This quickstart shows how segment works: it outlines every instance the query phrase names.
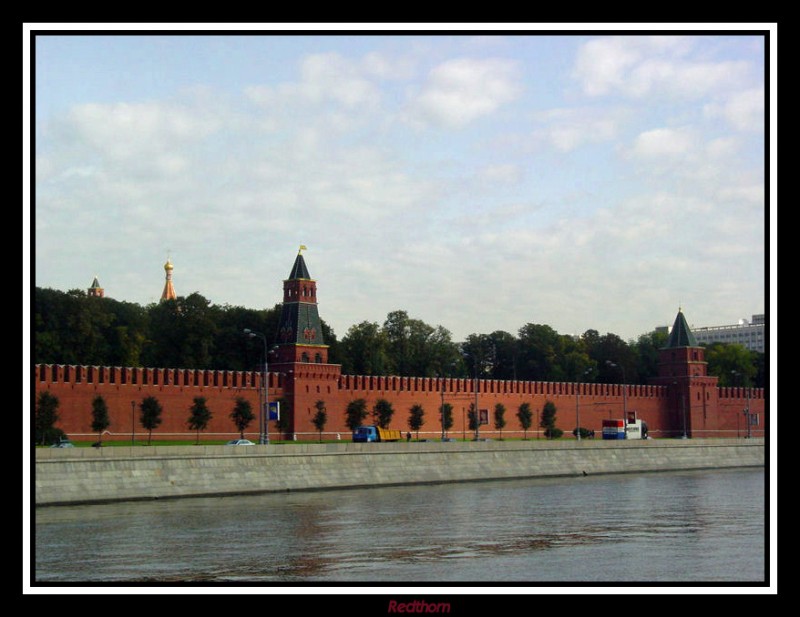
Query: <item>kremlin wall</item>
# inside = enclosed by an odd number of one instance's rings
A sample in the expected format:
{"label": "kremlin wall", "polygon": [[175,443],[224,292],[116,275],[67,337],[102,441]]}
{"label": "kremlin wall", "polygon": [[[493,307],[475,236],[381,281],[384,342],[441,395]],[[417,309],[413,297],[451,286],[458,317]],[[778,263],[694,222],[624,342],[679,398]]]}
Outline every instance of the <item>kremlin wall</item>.
{"label": "kremlin wall", "polygon": [[[389,428],[407,431],[411,406],[419,404],[424,408],[424,423],[419,432],[420,439],[438,439],[442,434],[439,409],[444,402],[453,407],[453,425],[446,434],[452,438],[473,438],[475,432],[468,428],[467,410],[473,403],[489,421],[479,428],[480,438],[519,438],[525,436],[516,414],[521,404],[528,403],[534,415],[527,438],[542,437],[538,416],[548,400],[556,405],[556,424],[570,440],[577,423],[601,436],[603,419],[620,419],[633,412],[648,425],[650,438],[711,438],[764,437],[768,418],[764,389],[718,387],[716,377],[707,375],[704,350],[697,342],[679,310],[667,346],[660,351],[659,374],[650,385],[481,380],[449,378],[343,375],[340,365],[330,364],[317,309],[316,283],[310,276],[301,251],[297,256],[288,279],[284,281],[284,295],[278,334],[280,344],[270,361],[267,382],[268,401],[280,401],[283,431],[275,420],[268,422],[269,440],[317,441],[321,436],[313,424],[317,401],[323,401],[328,417],[321,439],[351,440],[344,416],[349,402],[364,398],[369,411],[380,398],[389,401],[395,411]],[[100,394],[106,400],[111,423],[102,440],[146,442],[147,434],[139,422],[139,402],[153,395],[163,407],[162,424],[152,432],[152,440],[195,440],[198,434],[186,425],[194,397],[203,396],[213,417],[200,440],[228,440],[240,435],[229,416],[238,396],[249,400],[257,417],[263,394],[263,372],[253,371],[216,371],[173,368],[146,368],[46,365],[34,365],[34,392],[48,391],[59,399],[58,425],[73,441],[97,441],[97,434],[91,430],[93,399]],[[506,425],[501,432],[494,428],[494,410],[497,403],[504,404]],[[168,260],[165,294],[175,297],[171,279],[172,266]],[[259,431],[257,418],[245,433],[245,437],[257,442]],[[90,292],[103,296],[96,279]]]}

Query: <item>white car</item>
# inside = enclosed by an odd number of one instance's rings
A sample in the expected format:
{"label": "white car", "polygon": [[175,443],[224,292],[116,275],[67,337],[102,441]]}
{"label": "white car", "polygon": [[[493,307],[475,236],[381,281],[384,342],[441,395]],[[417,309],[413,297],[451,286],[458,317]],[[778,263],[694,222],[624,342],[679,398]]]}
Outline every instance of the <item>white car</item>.
{"label": "white car", "polygon": [[55,443],[50,446],[52,448],[72,448],[75,446],[72,442],[67,439],[60,439],[59,441]]}
{"label": "white car", "polygon": [[231,446],[248,446],[255,445],[252,441],[245,439],[236,439],[228,442],[226,445]]}

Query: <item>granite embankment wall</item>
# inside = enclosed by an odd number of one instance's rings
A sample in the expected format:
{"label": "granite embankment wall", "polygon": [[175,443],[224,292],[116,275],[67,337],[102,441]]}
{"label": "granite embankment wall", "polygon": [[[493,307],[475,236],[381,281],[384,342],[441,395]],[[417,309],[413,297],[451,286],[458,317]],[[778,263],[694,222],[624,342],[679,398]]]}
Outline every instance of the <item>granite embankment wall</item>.
{"label": "granite embankment wall", "polygon": [[259,445],[243,447],[206,446],[120,447],[59,449],[37,449],[35,455],[34,486],[36,506],[181,497],[327,489],[537,477],[545,477],[718,468],[765,466],[765,446],[763,438],[623,441],[529,441],[360,443]]}

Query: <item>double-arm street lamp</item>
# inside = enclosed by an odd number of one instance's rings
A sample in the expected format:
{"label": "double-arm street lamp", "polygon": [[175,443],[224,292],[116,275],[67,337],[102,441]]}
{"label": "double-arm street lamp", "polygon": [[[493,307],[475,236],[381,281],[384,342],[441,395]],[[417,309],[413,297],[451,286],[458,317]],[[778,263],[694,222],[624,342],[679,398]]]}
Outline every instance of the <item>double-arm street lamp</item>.
{"label": "double-arm street lamp", "polygon": [[264,348],[264,367],[262,380],[263,396],[260,393],[259,412],[259,444],[269,444],[269,440],[268,421],[269,417],[268,384],[268,356],[267,341],[264,334],[246,328],[242,331],[249,337],[262,339]]}

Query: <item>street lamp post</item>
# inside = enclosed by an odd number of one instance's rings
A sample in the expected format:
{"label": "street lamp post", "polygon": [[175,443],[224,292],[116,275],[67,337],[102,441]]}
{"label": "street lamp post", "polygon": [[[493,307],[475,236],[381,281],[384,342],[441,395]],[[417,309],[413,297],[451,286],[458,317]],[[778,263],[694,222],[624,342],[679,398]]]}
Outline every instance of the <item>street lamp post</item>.
{"label": "street lamp post", "polygon": [[624,367],[620,364],[615,363],[607,359],[606,363],[608,366],[615,367],[619,368],[622,374],[623,400],[623,413],[626,423],[627,421],[627,390],[625,372]]}
{"label": "street lamp post", "polygon": [[576,385],[576,436],[578,441],[581,441],[581,432],[579,406],[579,392],[581,381],[581,377],[585,377],[587,375],[592,371],[591,367],[586,369],[583,373],[579,378]]}
{"label": "street lamp post", "polygon": [[683,392],[681,394],[681,404],[682,416],[683,430],[682,439],[687,439],[688,437],[687,433],[686,416],[686,405],[685,396]]}
{"label": "street lamp post", "polygon": [[748,439],[752,437],[752,415],[750,409],[750,389],[748,386],[747,393],[747,405],[744,411],[747,427],[747,431],[746,435]]}
{"label": "street lamp post", "polygon": [[[743,412],[746,428],[746,438],[751,438],[752,436],[751,422],[750,411],[750,390],[748,387],[747,392],[747,401],[746,406]],[[732,370],[731,373],[733,377],[734,387],[738,386],[737,385],[739,375],[743,377],[741,373],[735,370]],[[737,394],[738,397],[738,391]]]}
{"label": "street lamp post", "polygon": [[268,376],[268,355],[266,338],[264,334],[246,328],[242,331],[251,338],[258,338],[262,339],[264,348],[264,368],[262,382],[263,396],[260,395],[259,414],[259,444],[269,445],[268,416],[268,386],[267,382]]}
{"label": "street lamp post", "polygon": [[478,369],[477,363],[476,361],[475,374],[475,411],[474,409],[475,417],[474,415],[475,423],[475,441],[479,441],[480,431],[480,415],[478,410],[479,402],[479,392]]}
{"label": "street lamp post", "polygon": [[441,414],[441,422],[442,432],[441,439],[444,443],[446,437],[445,436],[445,411],[444,407],[445,401],[445,381],[442,377],[441,392],[441,406],[440,410]]}
{"label": "street lamp post", "polygon": [[131,401],[131,419],[132,425],[131,442],[132,447],[135,442],[135,401]]}

